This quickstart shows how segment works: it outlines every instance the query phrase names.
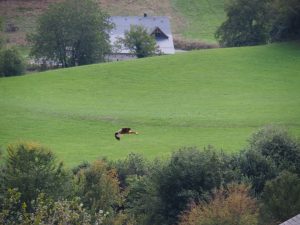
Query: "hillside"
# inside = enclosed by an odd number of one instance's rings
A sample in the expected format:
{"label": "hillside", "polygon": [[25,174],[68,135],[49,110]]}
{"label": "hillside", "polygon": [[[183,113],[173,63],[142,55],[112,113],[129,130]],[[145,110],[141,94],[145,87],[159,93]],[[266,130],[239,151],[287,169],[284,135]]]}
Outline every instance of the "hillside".
{"label": "hillside", "polygon": [[[218,49],[197,51],[170,56],[163,56],[124,62],[109,63],[57,70],[18,77],[0,79],[0,109],[0,144],[4,147],[9,143],[19,140],[31,140],[40,142],[54,150],[58,157],[69,165],[75,165],[84,160],[93,160],[100,156],[105,156],[114,159],[126,156],[129,152],[139,152],[150,158],[167,155],[172,151],[184,146],[197,146],[201,148],[210,144],[227,152],[239,151],[243,147],[252,132],[267,124],[285,125],[294,135],[300,136],[300,66],[299,43],[294,43],[240,48]],[[120,142],[115,140],[112,134],[121,127],[130,127],[138,131],[140,135],[123,137]]]}
{"label": "hillside", "polygon": [[[146,0],[142,1],[136,0],[124,0],[120,1],[116,0],[98,0],[100,7],[113,16],[118,15],[141,15],[145,12],[151,15],[159,15],[168,16],[171,21],[172,32],[176,38],[182,38],[199,40],[212,43],[215,43],[214,34],[216,28],[221,24],[224,19],[224,12],[223,10],[224,0],[215,0],[211,1],[199,0],[190,0],[186,1],[178,0]],[[61,1],[62,0],[43,0],[45,1],[29,0],[24,1],[16,0],[12,0],[8,1],[0,1],[0,14],[5,20],[5,24],[11,24],[19,29],[15,32],[6,32],[5,34],[11,45],[25,45],[26,33],[33,31],[36,23],[37,16],[41,14],[47,8],[49,4]]]}

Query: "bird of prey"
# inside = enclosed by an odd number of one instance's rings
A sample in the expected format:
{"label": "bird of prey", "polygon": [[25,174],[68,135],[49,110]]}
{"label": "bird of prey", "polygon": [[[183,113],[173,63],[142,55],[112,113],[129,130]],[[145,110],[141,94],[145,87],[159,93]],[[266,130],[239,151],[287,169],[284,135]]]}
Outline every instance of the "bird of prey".
{"label": "bird of prey", "polygon": [[116,132],[115,133],[115,138],[120,141],[121,136],[124,134],[138,134],[138,132],[134,131],[130,128],[122,128]]}

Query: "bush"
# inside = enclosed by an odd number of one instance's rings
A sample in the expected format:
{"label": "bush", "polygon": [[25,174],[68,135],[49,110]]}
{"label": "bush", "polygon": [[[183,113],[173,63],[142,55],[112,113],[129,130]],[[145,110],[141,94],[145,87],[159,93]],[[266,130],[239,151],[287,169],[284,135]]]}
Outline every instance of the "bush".
{"label": "bush", "polygon": [[287,171],[283,171],[278,177],[272,180],[267,182],[262,196],[263,210],[264,213],[267,218],[277,222],[276,225],[296,215],[300,212],[300,179],[297,175]]}
{"label": "bush", "polygon": [[200,151],[194,148],[185,148],[187,149],[182,149],[172,154],[171,160],[160,170],[154,173],[153,178],[153,186],[155,187],[157,198],[159,202],[156,206],[156,208],[153,213],[156,220],[153,224],[172,224],[176,223],[177,219],[181,212],[186,209],[187,205],[192,201],[197,202],[209,199],[213,190],[214,189],[220,187],[223,183],[228,174],[227,171],[230,166],[224,163],[224,155],[221,154],[210,148],[204,151]]}
{"label": "bush", "polygon": [[111,166],[117,170],[118,176],[118,180],[119,178],[121,188],[126,188],[127,186],[127,182],[126,180],[132,176],[142,176],[146,174],[148,170],[147,166],[147,162],[142,155],[134,153],[130,153],[124,160],[119,160],[115,162],[110,162]]}
{"label": "bush", "polygon": [[34,143],[25,143],[21,142],[15,144],[9,145],[7,149],[8,156],[5,158],[0,180],[4,181],[2,182],[0,193],[5,194],[8,189],[16,188],[21,195],[20,200],[25,203],[29,211],[33,211],[33,203],[37,198],[40,193],[45,193],[47,197],[50,197],[54,199],[62,198],[70,194],[70,190],[71,180],[68,174],[64,169],[62,163],[56,164],[55,157],[52,152],[38,144]]}
{"label": "bush", "polygon": [[155,37],[149,34],[146,28],[142,26],[138,26],[132,25],[130,28],[130,30],[125,32],[124,37],[125,38],[119,38],[118,42],[115,47],[117,49],[123,46],[126,48],[137,57],[142,58],[152,56],[158,54],[160,54],[160,51],[156,43]]}
{"label": "bush", "polygon": [[244,151],[239,155],[238,162],[239,169],[242,175],[251,182],[252,188],[256,194],[260,194],[263,190],[266,181],[267,181],[276,177],[278,173],[277,169],[273,160],[269,159],[264,156],[259,152],[252,150],[246,150],[248,151]]}
{"label": "bush", "polygon": [[13,48],[9,49],[7,49],[0,52],[0,76],[9,76],[20,75],[24,73],[25,71],[25,66],[23,60],[17,50]]}
{"label": "bush", "polygon": [[249,141],[249,149],[261,153],[264,157],[269,158],[274,161],[275,165],[280,171],[285,170],[289,170],[296,173],[300,175],[300,149],[299,144],[297,141],[290,137],[287,131],[281,128],[272,126],[268,126],[261,129],[257,132],[253,134]]}
{"label": "bush", "polygon": [[199,204],[193,204],[190,210],[186,211],[181,217],[180,225],[220,225],[218,224],[227,225],[254,225],[258,224],[258,209],[256,200],[249,196],[249,187],[243,184],[231,184],[226,188],[222,188],[214,192],[213,197],[211,201],[207,203],[203,202]]}
{"label": "bush", "polygon": [[101,210],[93,215],[89,214],[80,202],[78,198],[71,200],[63,200],[53,201],[52,199],[46,198],[43,193],[39,194],[39,195],[35,203],[33,212],[31,213],[26,212],[26,204],[22,203],[20,199],[21,194],[17,190],[13,189],[9,189],[6,195],[4,200],[1,204],[2,211],[0,211],[0,224],[21,225],[52,224],[79,224],[86,225],[99,224],[103,224],[106,220],[107,214]]}
{"label": "bush", "polygon": [[83,203],[91,213],[98,212],[100,209],[110,213],[114,213],[121,203],[121,196],[119,187],[119,183],[115,169],[110,169],[106,163],[106,162],[98,160],[89,166],[81,168],[77,173],[75,179],[75,183],[78,189],[77,192],[78,196],[81,198]]}
{"label": "bush", "polygon": [[174,45],[175,49],[186,50],[193,50],[206,49],[217,48],[220,47],[216,44],[212,44],[196,41],[190,41],[182,39],[174,38]]}

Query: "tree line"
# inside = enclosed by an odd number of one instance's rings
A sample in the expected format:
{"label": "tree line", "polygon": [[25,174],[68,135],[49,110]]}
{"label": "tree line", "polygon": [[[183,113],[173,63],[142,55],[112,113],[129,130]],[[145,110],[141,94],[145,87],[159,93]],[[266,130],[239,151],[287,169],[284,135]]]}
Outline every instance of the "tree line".
{"label": "tree line", "polygon": [[268,126],[257,131],[250,138],[246,147],[237,154],[227,154],[210,146],[201,150],[194,147],[183,148],[173,152],[169,158],[165,160],[156,159],[151,161],[136,153],[131,153],[124,159],[113,161],[101,158],[91,163],[85,162],[71,169],[65,167],[62,162],[58,162],[52,151],[36,143],[20,142],[7,146],[7,152],[1,161],[0,180],[0,224],[18,224],[22,225],[41,224],[85,224],[130,225],[243,225],[278,224],[298,214],[300,209],[300,145],[297,139],[290,136],[287,131],[277,127]]}
{"label": "tree line", "polygon": [[231,0],[225,7],[227,18],[218,29],[215,34],[216,39],[218,40],[221,46],[231,47],[236,46],[242,46],[263,44],[271,42],[299,40],[300,36],[300,4],[299,0],[253,0],[249,1],[245,0]]}

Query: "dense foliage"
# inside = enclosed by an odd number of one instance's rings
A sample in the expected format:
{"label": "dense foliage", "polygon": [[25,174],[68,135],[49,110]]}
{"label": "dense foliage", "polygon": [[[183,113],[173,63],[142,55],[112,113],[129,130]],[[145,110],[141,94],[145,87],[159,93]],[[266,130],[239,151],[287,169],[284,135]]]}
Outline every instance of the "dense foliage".
{"label": "dense foliage", "polygon": [[281,41],[299,39],[300,37],[300,5],[298,0],[261,0],[263,1],[255,0],[251,1],[243,0],[231,0],[229,4],[225,8],[227,18],[217,30],[215,34],[216,39],[219,41],[220,45],[229,47],[236,46],[242,46],[262,44],[271,41]]}
{"label": "dense foliage", "polygon": [[131,26],[129,31],[126,31],[124,37],[119,39],[118,44],[119,44],[130,50],[130,52],[137,56],[139,58],[141,58],[151,56],[159,53],[159,51],[156,45],[155,37],[154,37],[148,33],[147,29],[142,26]]}
{"label": "dense foliage", "polygon": [[117,178],[117,174],[115,169],[109,169],[105,162],[98,160],[100,161],[96,161],[91,165],[78,171],[78,172],[75,176],[75,182],[78,188],[77,193],[81,198],[83,204],[93,213],[97,212],[101,210],[112,213],[121,203],[121,198],[119,186],[119,182]]}
{"label": "dense foliage", "polygon": [[[155,209],[155,216],[158,224],[174,224],[182,211],[186,209],[187,205],[193,201],[197,202],[201,201],[208,200],[213,189],[219,188],[224,181],[224,174],[227,168],[224,164],[222,156],[212,149],[204,151],[200,151],[194,148],[188,148],[186,149],[182,149],[174,153],[171,157],[170,162],[154,174],[153,180],[157,189],[157,196],[160,201],[159,208]],[[157,219],[161,217],[160,221]]]}
{"label": "dense foliage", "polygon": [[267,182],[264,191],[262,198],[263,205],[264,215],[274,221],[284,221],[296,215],[300,212],[300,177],[296,174],[287,171],[283,171],[279,176],[274,179]]}
{"label": "dense foliage", "polygon": [[232,0],[228,6],[224,9],[227,13],[227,19],[219,28],[216,33],[216,37],[221,45],[229,47],[236,46],[254,45],[266,42],[267,37],[266,33],[267,29],[265,22],[267,9],[266,4],[267,0],[254,0],[250,1],[246,0]]}
{"label": "dense foliage", "polygon": [[33,210],[34,201],[36,201],[40,193],[44,193],[46,196],[50,196],[54,199],[58,199],[63,198],[69,195],[70,187],[71,183],[68,174],[63,167],[63,163],[56,163],[54,154],[52,152],[40,145],[35,143],[16,143],[7,147],[7,155],[4,166],[2,169],[1,177],[2,183],[0,193],[5,193],[6,190],[16,188],[21,195],[19,200],[24,203],[29,211]]}
{"label": "dense foliage", "polygon": [[275,127],[266,127],[253,134],[249,141],[249,145],[239,155],[228,155],[209,147],[203,150],[195,148],[184,148],[174,152],[169,159],[163,161],[159,160],[147,161],[140,155],[131,153],[127,158],[113,162],[106,160],[98,160],[92,163],[84,163],[73,169],[72,173],[63,168],[63,164],[57,164],[54,156],[50,151],[39,145],[30,143],[19,143],[9,146],[1,168],[0,181],[0,224],[79,224],[132,225],[169,225],[173,224],[190,225],[209,224],[213,225],[222,224],[267,224],[274,225],[291,217],[300,210],[300,187],[297,161],[295,160],[300,152],[297,141],[290,137],[286,131]]}
{"label": "dense foliage", "polygon": [[101,11],[96,2],[92,0],[83,1],[77,0],[66,0],[66,1],[52,5],[45,13],[41,15],[38,21],[36,32],[28,36],[28,40],[32,44],[31,55],[35,56],[36,58],[57,63],[64,67],[68,67],[78,65],[83,65],[101,61],[104,61],[104,55],[110,51],[108,33],[111,28],[108,15]]}
{"label": "dense foliage", "polygon": [[251,195],[250,197],[249,187],[243,184],[234,184],[229,184],[226,188],[224,187],[218,190],[214,191],[212,199],[210,202],[203,202],[199,204],[195,204],[191,205],[191,209],[186,213],[181,216],[181,220],[180,225],[245,225],[254,225],[258,224],[258,212],[257,201]]}
{"label": "dense foliage", "polygon": [[270,35],[269,37],[271,41],[283,41],[296,39],[300,39],[300,5],[299,0],[272,0],[270,6]]}
{"label": "dense foliage", "polygon": [[[3,30],[3,20],[0,16],[0,34]],[[0,48],[1,50],[4,41],[2,36],[0,36]]]}
{"label": "dense foliage", "polygon": [[[25,71],[25,65],[23,60],[21,56],[18,51],[14,48],[8,48],[6,49],[0,50],[0,77],[3,76],[11,76],[20,75],[24,73]],[[1,46],[1,42],[0,44]]]}

